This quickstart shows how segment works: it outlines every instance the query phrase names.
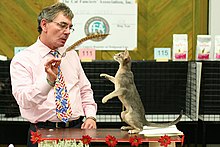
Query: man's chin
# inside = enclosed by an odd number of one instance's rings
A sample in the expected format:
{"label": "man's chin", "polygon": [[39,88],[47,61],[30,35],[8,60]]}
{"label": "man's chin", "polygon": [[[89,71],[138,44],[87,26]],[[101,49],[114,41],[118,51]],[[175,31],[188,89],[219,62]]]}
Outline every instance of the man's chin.
{"label": "man's chin", "polygon": [[62,42],[58,45],[61,47],[63,47],[65,44],[65,42]]}

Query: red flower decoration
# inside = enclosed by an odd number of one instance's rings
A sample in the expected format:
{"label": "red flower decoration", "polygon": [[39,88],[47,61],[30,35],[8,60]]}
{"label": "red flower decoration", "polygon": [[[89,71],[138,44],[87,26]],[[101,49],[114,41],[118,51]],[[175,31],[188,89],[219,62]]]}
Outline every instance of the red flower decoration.
{"label": "red flower decoration", "polygon": [[81,140],[85,146],[86,143],[87,145],[90,144],[92,138],[88,135],[83,135]]}
{"label": "red flower decoration", "polygon": [[138,147],[139,144],[142,144],[141,139],[142,138],[139,138],[135,135],[134,137],[130,137],[129,141],[131,145],[131,146],[135,146]]}
{"label": "red flower decoration", "polygon": [[110,135],[106,136],[105,140],[107,145],[110,147],[115,147],[117,143],[117,142],[116,138],[113,136]]}
{"label": "red flower decoration", "polygon": [[170,143],[171,145],[171,138],[169,136],[165,135],[163,136],[161,136],[158,142],[160,142],[160,146],[162,146],[167,147]]}
{"label": "red flower decoration", "polygon": [[31,140],[32,144],[39,143],[41,140],[42,142],[41,136],[42,135],[38,133],[38,131],[35,132],[31,130]]}

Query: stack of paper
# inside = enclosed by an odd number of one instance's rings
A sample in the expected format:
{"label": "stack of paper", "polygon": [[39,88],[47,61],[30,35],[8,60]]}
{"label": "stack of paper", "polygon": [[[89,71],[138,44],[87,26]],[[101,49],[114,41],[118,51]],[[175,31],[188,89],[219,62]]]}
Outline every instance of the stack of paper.
{"label": "stack of paper", "polygon": [[139,134],[144,134],[144,136],[164,136],[166,133],[166,135],[171,136],[184,135],[182,131],[181,133],[181,131],[177,129],[176,125],[174,125],[167,127],[163,128],[155,127],[144,126],[143,128],[143,132],[142,130]]}

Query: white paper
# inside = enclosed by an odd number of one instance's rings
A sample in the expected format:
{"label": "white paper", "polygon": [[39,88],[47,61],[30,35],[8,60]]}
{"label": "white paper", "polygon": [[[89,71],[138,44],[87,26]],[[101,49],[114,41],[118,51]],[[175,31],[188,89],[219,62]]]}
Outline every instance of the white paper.
{"label": "white paper", "polygon": [[144,134],[146,136],[164,136],[165,134],[169,136],[183,135],[183,131],[182,133],[181,131],[177,129],[176,125],[173,125],[165,128],[153,127],[145,126],[143,127],[143,131],[142,131],[138,134]]}

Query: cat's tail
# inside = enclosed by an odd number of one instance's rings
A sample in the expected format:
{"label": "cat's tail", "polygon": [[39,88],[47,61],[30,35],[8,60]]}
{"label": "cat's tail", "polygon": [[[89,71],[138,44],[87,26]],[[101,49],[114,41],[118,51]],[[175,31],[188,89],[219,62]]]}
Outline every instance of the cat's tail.
{"label": "cat's tail", "polygon": [[159,127],[163,128],[171,126],[176,124],[181,120],[183,112],[183,110],[181,110],[180,115],[179,114],[178,119],[177,117],[174,121],[166,123],[156,123],[148,122],[147,119],[145,124],[146,126],[155,127]]}

